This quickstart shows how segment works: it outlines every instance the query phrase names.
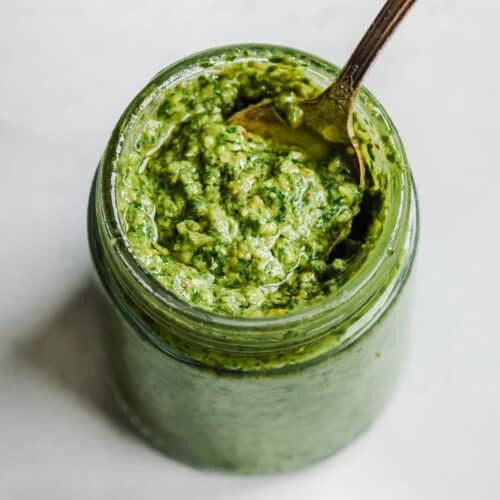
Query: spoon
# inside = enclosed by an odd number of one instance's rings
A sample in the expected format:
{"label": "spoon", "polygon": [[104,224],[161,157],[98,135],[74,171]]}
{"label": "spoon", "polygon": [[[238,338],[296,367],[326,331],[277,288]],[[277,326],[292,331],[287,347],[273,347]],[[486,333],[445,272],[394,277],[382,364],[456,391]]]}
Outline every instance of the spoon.
{"label": "spoon", "polygon": [[242,109],[230,117],[229,123],[242,126],[247,132],[271,139],[283,144],[301,146],[315,158],[319,160],[326,158],[331,151],[333,143],[343,145],[352,159],[352,174],[362,188],[365,182],[365,168],[362,154],[354,134],[353,123],[353,103],[362,80],[375,57],[412,5],[417,0],[388,0],[382,8],[334,82],[317,97],[297,103],[303,115],[298,124],[293,126],[283,119],[269,99]]}

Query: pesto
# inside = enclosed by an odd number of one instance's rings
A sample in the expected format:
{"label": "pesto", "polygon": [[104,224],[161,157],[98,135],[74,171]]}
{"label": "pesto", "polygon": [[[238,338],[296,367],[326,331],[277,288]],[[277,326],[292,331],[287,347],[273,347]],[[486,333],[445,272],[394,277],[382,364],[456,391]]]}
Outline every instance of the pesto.
{"label": "pesto", "polygon": [[134,255],[144,269],[178,297],[198,307],[229,316],[260,316],[279,315],[308,305],[330,294],[354,272],[358,245],[338,256],[331,254],[331,246],[341,233],[349,233],[363,194],[351,175],[347,152],[334,149],[329,160],[317,162],[300,148],[286,146],[248,134],[243,128],[226,124],[226,118],[249,103],[271,97],[282,114],[291,122],[300,121],[300,111],[296,104],[297,100],[314,96],[320,91],[301,68],[285,57],[266,61],[229,62],[222,66],[207,69],[201,73],[167,88],[155,114],[148,119],[137,138],[133,152],[120,159],[116,184],[117,204],[126,238]]}
{"label": "pesto", "polygon": [[[350,197],[360,196],[345,166],[344,152],[334,151],[330,160],[319,166],[299,150],[261,141],[225,125],[225,118],[234,110],[268,96],[290,122],[301,121],[296,102],[317,92],[313,82],[324,88],[338,73],[332,64],[291,48],[252,45],[214,49],[190,57],[162,70],[129,105],[116,126],[99,165],[89,199],[88,226],[91,253],[106,300],[102,312],[104,349],[116,398],[133,425],[164,454],[197,466],[252,473],[285,470],[316,461],[343,447],[371,423],[390,396],[404,358],[411,306],[404,290],[415,254],[418,234],[417,198],[403,146],[387,112],[364,87],[360,90],[354,111],[354,124],[367,169],[367,181],[357,216]],[[274,230],[287,240],[283,252],[297,252],[297,239],[302,237],[303,253],[297,268],[271,252],[244,260],[238,246],[247,240],[265,245]],[[342,227],[351,232],[330,258],[326,246]],[[276,285],[273,267],[266,267],[275,260],[289,275]],[[352,212],[344,221],[340,217],[339,203]],[[253,286],[264,297],[261,303],[249,294]],[[275,224],[268,236],[264,224]],[[182,300],[172,300],[169,289]],[[207,314],[207,310],[232,315]],[[248,316],[266,316],[255,321]]]}

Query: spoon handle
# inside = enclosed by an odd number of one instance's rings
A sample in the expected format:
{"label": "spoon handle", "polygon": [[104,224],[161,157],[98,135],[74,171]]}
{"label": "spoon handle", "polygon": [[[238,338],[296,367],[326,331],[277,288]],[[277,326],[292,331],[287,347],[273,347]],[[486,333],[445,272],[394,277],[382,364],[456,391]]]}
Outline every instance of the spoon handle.
{"label": "spoon handle", "polygon": [[387,0],[387,1],[352,54],[336,80],[325,93],[330,99],[334,99],[338,101],[351,101],[354,97],[359,86],[366,72],[379,51],[383,46],[394,30],[397,27],[416,0]]}

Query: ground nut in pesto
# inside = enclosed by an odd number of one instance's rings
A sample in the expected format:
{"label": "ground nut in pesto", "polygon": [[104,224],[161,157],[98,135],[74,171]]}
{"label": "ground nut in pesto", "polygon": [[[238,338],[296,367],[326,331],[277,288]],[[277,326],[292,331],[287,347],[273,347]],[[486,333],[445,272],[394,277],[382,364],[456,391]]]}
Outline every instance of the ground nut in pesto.
{"label": "ground nut in pesto", "polygon": [[[361,89],[354,108],[354,125],[367,169],[367,182],[362,193],[350,175],[348,151],[334,150],[326,162],[318,163],[301,150],[247,135],[243,129],[226,124],[226,117],[249,103],[269,97],[290,123],[301,120],[296,101],[318,94],[338,73],[333,65],[298,50],[271,46],[239,46],[214,49],[185,59],[161,71],[132,102],[118,122],[98,168],[90,196],[88,219],[90,249],[106,301],[103,311],[103,339],[114,392],[126,415],[147,439],[169,456],[198,466],[252,473],[278,471],[301,466],[332,454],[364,430],[380,412],[391,393],[401,366],[407,338],[408,294],[403,293],[415,255],[418,231],[417,200],[403,145],[385,110],[365,89]],[[330,248],[340,233],[347,236],[331,253]]]}
{"label": "ground nut in pesto", "polygon": [[118,205],[126,235],[135,256],[146,270],[168,289],[184,300],[217,313],[236,316],[256,316],[285,313],[329,294],[349,273],[349,254],[343,258],[331,258],[330,248],[341,232],[348,233],[362,197],[361,190],[352,178],[346,153],[341,150],[334,151],[327,162],[318,163],[300,148],[287,147],[246,133],[243,128],[225,123],[226,117],[249,102],[272,96],[286,116],[295,117],[293,102],[317,94],[319,90],[301,69],[284,57],[264,62],[235,62],[220,69],[213,69],[168,89],[156,114],[146,124],[136,143],[136,149],[118,165],[117,191]]}

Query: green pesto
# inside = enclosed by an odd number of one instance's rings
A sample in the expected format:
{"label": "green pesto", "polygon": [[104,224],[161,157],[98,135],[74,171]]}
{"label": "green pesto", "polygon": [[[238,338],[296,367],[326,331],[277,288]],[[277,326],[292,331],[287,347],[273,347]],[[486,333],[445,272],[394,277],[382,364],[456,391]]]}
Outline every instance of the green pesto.
{"label": "green pesto", "polygon": [[[295,101],[318,93],[312,81],[324,86],[337,74],[333,66],[295,50],[276,47],[228,47],[193,56],[164,70],[134,99],[117,126],[100,164],[89,203],[89,236],[92,255],[109,303],[103,312],[105,352],[116,397],[133,424],[165,454],[198,466],[253,473],[285,470],[316,461],[343,447],[369,425],[387,401],[398,375],[406,346],[410,303],[401,295],[416,248],[417,220],[414,188],[401,141],[386,112],[364,88],[355,104],[355,129],[369,174],[357,216],[354,197],[362,195],[352,181],[342,151],[335,151],[325,164],[315,164],[304,152],[248,137],[225,124],[224,118],[247,103],[269,96],[290,122],[301,121]],[[248,240],[265,250],[274,230],[288,240],[283,250],[297,253],[296,240],[304,237],[296,269],[272,251],[245,259],[239,244]],[[144,279],[143,270],[186,302],[166,301],[164,291]],[[351,231],[330,257],[327,247],[343,227]],[[270,261],[289,273],[277,286]],[[351,214],[344,220],[339,216],[341,204]],[[228,318],[206,313],[206,309],[233,316]],[[267,236],[264,224],[276,224]],[[189,281],[203,292],[184,286]],[[130,263],[132,254],[142,269]],[[266,316],[253,321],[246,316]]]}
{"label": "green pesto", "polygon": [[266,61],[231,62],[222,67],[208,69],[201,74],[168,88],[155,114],[146,123],[137,139],[134,152],[120,161],[116,186],[118,208],[129,245],[141,265],[165,287],[180,298],[194,305],[220,314],[234,316],[264,316],[282,314],[312,303],[330,294],[353,273],[356,267],[356,251],[343,251],[341,257],[331,253],[332,245],[340,235],[349,233],[364,193],[351,176],[348,152],[335,148],[327,161],[317,162],[300,148],[281,145],[247,133],[243,128],[225,123],[227,117],[249,103],[268,97],[273,99],[278,109],[292,122],[300,121],[300,112],[295,103],[320,92],[301,68],[285,58]]}

